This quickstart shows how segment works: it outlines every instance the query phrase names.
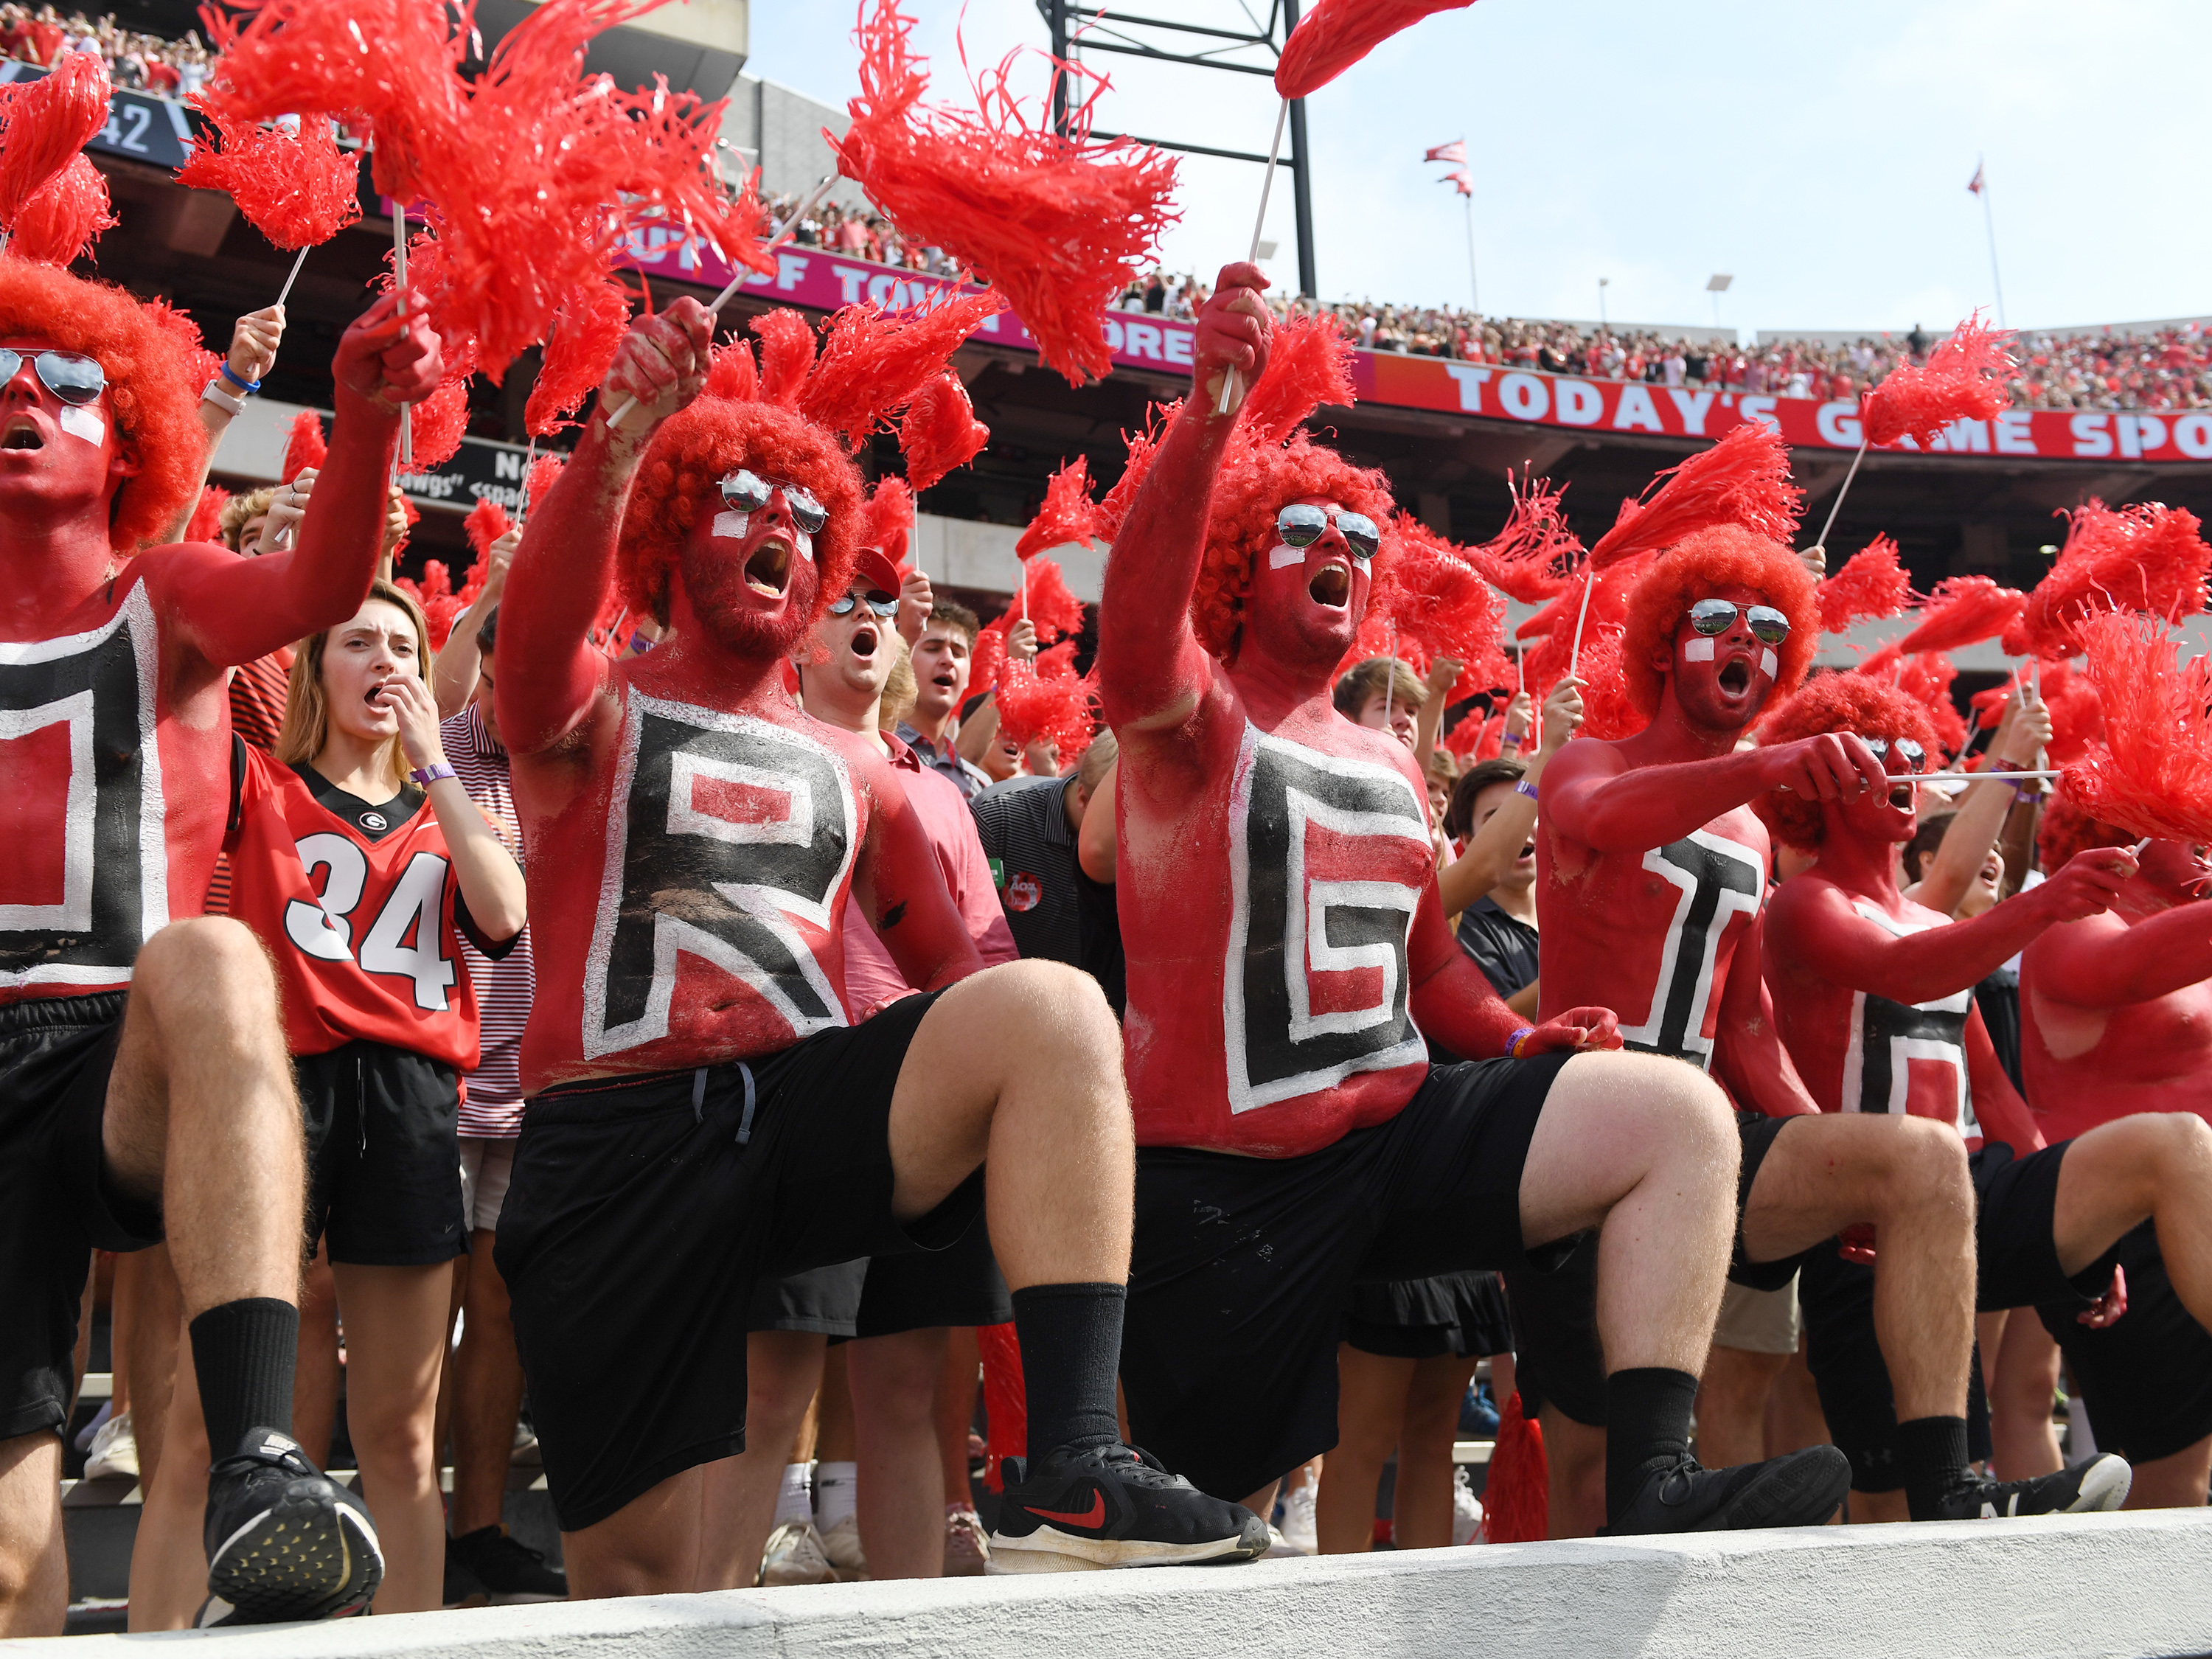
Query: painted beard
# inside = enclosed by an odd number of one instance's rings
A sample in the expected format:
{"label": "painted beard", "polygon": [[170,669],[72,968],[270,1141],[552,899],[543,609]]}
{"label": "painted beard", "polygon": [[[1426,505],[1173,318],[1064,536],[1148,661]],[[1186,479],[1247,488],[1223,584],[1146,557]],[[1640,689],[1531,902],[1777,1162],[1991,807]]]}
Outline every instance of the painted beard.
{"label": "painted beard", "polygon": [[751,659],[790,656],[813,623],[820,577],[811,556],[795,556],[790,559],[784,605],[778,613],[766,614],[746,595],[744,569],[738,562],[725,556],[698,556],[687,544],[680,561],[680,577],[703,625],[726,647]]}

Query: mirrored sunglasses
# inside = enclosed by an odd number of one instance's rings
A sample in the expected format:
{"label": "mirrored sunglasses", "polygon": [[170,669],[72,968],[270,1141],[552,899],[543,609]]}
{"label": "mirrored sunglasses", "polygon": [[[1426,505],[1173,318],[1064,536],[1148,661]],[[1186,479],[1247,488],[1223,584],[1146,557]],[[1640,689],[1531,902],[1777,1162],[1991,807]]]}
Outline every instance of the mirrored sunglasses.
{"label": "mirrored sunglasses", "polygon": [[1923,770],[1927,753],[1923,746],[1915,741],[1908,739],[1890,740],[1880,738],[1862,736],[1862,739],[1878,759],[1886,762],[1893,748],[1903,760],[1909,773]]}
{"label": "mirrored sunglasses", "polygon": [[1766,646],[1778,647],[1787,639],[1792,628],[1788,616],[1770,605],[1754,605],[1743,611],[1733,602],[1710,597],[1693,604],[1689,613],[1692,629],[1702,636],[1716,637],[1727,633],[1741,613],[1755,638]]}
{"label": "mirrored sunglasses", "polygon": [[1300,550],[1311,545],[1325,533],[1332,520],[1353,552],[1363,559],[1371,560],[1379,547],[1380,533],[1374,523],[1364,515],[1340,510],[1332,514],[1316,505],[1294,503],[1281,509],[1275,526],[1284,544]]}
{"label": "mirrored sunglasses", "polygon": [[750,513],[764,509],[775,492],[781,489],[795,525],[810,536],[821,532],[828,514],[817,500],[804,488],[787,483],[772,483],[745,469],[740,469],[721,479],[720,488],[725,504],[734,510]]}
{"label": "mirrored sunglasses", "polygon": [[869,611],[879,619],[889,619],[896,615],[900,603],[896,596],[886,596],[879,591],[871,590],[865,598],[848,592],[832,601],[827,608],[830,615],[842,617],[850,614],[859,605],[865,603]]}
{"label": "mirrored sunglasses", "polygon": [[[40,351],[32,359],[38,379],[52,394],[68,404],[82,405],[95,402],[106,386],[104,369],[95,359],[77,354],[55,350]],[[13,349],[0,348],[0,386],[13,380],[22,367],[25,355]]]}

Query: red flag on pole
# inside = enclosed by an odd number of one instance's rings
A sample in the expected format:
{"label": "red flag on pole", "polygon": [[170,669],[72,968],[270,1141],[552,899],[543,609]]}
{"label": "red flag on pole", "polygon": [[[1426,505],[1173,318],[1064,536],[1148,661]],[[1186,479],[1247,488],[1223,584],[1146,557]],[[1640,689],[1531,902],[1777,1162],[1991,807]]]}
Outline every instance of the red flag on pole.
{"label": "red flag on pole", "polygon": [[1984,168],[1983,161],[1978,160],[1977,170],[1967,187],[1971,193],[1980,195],[1984,188]]}
{"label": "red flag on pole", "polygon": [[1458,168],[1446,174],[1440,181],[1454,183],[1460,195],[1465,197],[1472,197],[1472,184],[1470,175],[1462,168]]}
{"label": "red flag on pole", "polygon": [[1445,144],[1430,149],[1425,155],[1425,162],[1448,162],[1465,164],[1468,160],[1463,140],[1455,140]]}

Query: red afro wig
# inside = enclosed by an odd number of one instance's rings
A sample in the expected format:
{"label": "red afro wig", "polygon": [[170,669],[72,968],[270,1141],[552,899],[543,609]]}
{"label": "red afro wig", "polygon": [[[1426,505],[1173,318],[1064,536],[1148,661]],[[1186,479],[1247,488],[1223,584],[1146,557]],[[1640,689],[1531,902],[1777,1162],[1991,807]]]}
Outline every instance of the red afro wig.
{"label": "red afro wig", "polygon": [[110,402],[121,438],[138,459],[142,471],[121,482],[110,507],[110,541],[117,554],[126,554],[166,538],[198,495],[206,437],[195,412],[205,381],[180,331],[119,287],[81,279],[57,267],[0,256],[0,338],[47,338],[58,347],[95,358],[105,370]]}
{"label": "red afro wig", "polygon": [[832,434],[777,404],[706,396],[662,424],[643,457],[623,526],[616,566],[623,598],[634,610],[648,612],[666,626],[671,574],[677,568],[683,544],[702,510],[717,505],[719,480],[741,465],[773,482],[792,481],[813,494],[827,513],[827,522],[812,540],[818,581],[814,623],[829,603],[847,592],[860,544],[863,504],[860,477]]}
{"label": "red afro wig", "polygon": [[1382,580],[1395,548],[1388,532],[1394,508],[1387,481],[1379,471],[1355,467],[1333,450],[1296,434],[1286,447],[1267,444],[1233,447],[1218,476],[1212,499],[1204,553],[1191,604],[1192,627],[1200,644],[1218,659],[1232,655],[1241,629],[1243,600],[1261,553],[1276,543],[1276,517],[1283,507],[1303,497],[1323,497],[1370,519],[1386,532],[1370,569],[1370,595]]}
{"label": "red afro wig", "polygon": [[2132,845],[2140,838],[2130,831],[2100,821],[2069,801],[2061,793],[2048,799],[2038,832],[2038,849],[2045,873],[2054,873],[2077,854],[2097,847]]}
{"label": "red afro wig", "polygon": [[[1829,732],[1852,732],[1863,737],[1917,742],[1931,757],[1939,752],[1939,741],[1925,706],[1905,692],[1862,674],[1827,673],[1814,678],[1766,719],[1757,736],[1761,747],[1788,744]],[[1783,791],[1769,791],[1756,799],[1755,808],[1780,842],[1808,851],[1820,846],[1826,825],[1819,801]]]}
{"label": "red afro wig", "polygon": [[1769,702],[1794,694],[1808,672],[1820,630],[1817,581],[1794,552],[1779,544],[1740,526],[1723,525],[1696,532],[1662,552],[1630,596],[1622,647],[1623,666],[1630,702],[1648,717],[1656,715],[1665,677],[1650,664],[1655,654],[1668,649],[1683,617],[1696,601],[1727,587],[1749,588],[1790,617],[1792,630],[1778,653],[1779,671]]}

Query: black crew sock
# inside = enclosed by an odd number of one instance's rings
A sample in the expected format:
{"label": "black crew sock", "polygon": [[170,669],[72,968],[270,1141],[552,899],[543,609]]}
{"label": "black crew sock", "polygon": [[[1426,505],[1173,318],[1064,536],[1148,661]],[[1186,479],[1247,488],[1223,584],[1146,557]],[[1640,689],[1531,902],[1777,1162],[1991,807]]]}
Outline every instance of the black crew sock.
{"label": "black crew sock", "polygon": [[1032,1286],[1012,1292],[1012,1307],[1027,1394],[1027,1447],[1032,1465],[1043,1454],[1060,1446],[1093,1447],[1119,1442],[1115,1392],[1127,1286],[1111,1283],[1065,1283]]}
{"label": "black crew sock", "polygon": [[247,1297],[215,1306],[191,1321],[189,1328],[194,1364],[211,1455],[216,1462],[233,1455],[248,1431],[260,1426],[291,1434],[294,1379],[299,1329],[298,1309],[292,1304],[271,1297]]}
{"label": "black crew sock", "polygon": [[1653,1367],[1623,1370],[1607,1377],[1607,1507],[1609,1518],[1617,1518],[1637,1495],[1652,1470],[1673,1465],[1689,1455],[1690,1424],[1698,1384],[1697,1376],[1674,1369]]}
{"label": "black crew sock", "polygon": [[1966,1426],[1965,1418],[1936,1416],[1901,1422],[1898,1425],[1898,1451],[1904,1475],[1910,1516],[1915,1521],[1937,1518],[1943,1497],[1966,1478],[1968,1453]]}

